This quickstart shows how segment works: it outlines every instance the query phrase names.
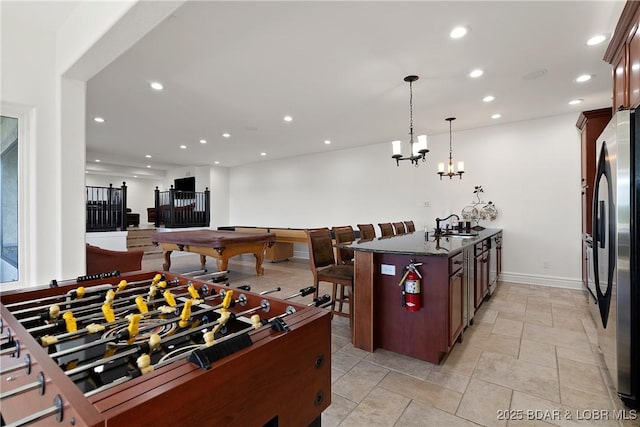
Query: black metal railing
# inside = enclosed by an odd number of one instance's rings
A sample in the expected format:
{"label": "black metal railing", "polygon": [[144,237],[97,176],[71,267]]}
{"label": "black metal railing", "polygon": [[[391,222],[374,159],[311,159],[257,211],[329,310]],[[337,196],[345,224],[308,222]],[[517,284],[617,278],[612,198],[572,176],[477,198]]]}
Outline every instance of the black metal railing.
{"label": "black metal railing", "polygon": [[210,222],[210,193],[207,187],[204,192],[181,191],[175,190],[172,185],[169,191],[160,191],[156,186],[155,193],[155,227],[162,225],[167,228],[208,227]]}
{"label": "black metal railing", "polygon": [[86,186],[86,232],[126,230],[127,187],[125,181],[120,188],[114,188],[111,184],[107,187]]}

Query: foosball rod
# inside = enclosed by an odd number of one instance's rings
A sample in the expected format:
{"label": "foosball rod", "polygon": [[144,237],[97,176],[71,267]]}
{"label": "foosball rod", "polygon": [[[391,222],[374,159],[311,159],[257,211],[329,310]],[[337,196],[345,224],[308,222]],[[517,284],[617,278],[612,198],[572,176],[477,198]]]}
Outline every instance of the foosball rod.
{"label": "foosball rod", "polygon": [[259,295],[266,295],[272,293],[281,291],[281,289],[280,287],[276,287],[276,288],[270,290],[266,290],[259,293]]}
{"label": "foosball rod", "polygon": [[[121,351],[115,355],[105,358],[65,371],[66,376],[72,376],[98,366],[108,364],[116,360],[139,353],[139,348],[133,348],[127,350]],[[182,338],[188,335],[194,334],[193,330],[191,329],[172,334],[167,340],[163,340],[163,344],[169,343],[177,339]],[[215,321],[210,322],[198,326],[199,331],[216,326],[220,323],[220,319],[216,319]],[[261,301],[261,305],[245,311],[246,312],[235,313],[236,318],[240,316],[248,314],[250,312],[254,312],[260,309],[264,309]],[[85,396],[89,396],[86,393]]]}
{"label": "foosball rod", "polygon": [[13,396],[24,393],[28,391],[38,389],[41,396],[45,393],[45,387],[46,381],[43,372],[39,372],[37,377],[37,381],[23,385],[14,389],[4,392],[0,393],[0,401]]}
{"label": "foosball rod", "polygon": [[[40,337],[41,345],[44,347],[77,338],[78,337],[96,332],[99,332],[108,327],[117,326],[129,322],[128,318],[123,318],[114,321],[101,324],[89,325],[76,331],[64,333],[58,335],[48,336],[47,335]],[[160,309],[146,312],[147,313],[140,313],[144,320],[145,319],[150,316],[165,313]],[[215,294],[201,299],[205,302],[211,301],[222,296],[222,294]],[[183,307],[186,304],[177,304],[174,308],[177,310]],[[187,295],[187,294],[175,295],[177,297]],[[137,308],[137,304],[136,306],[131,306],[131,308]]]}
{"label": "foosball rod", "polygon": [[303,297],[315,292],[316,288],[312,286],[311,286],[304,288],[300,289],[297,293],[290,295],[284,298],[284,300],[287,300],[292,299],[296,297],[301,296]]}
{"label": "foosball rod", "polygon": [[[117,340],[117,336],[113,338],[104,338],[82,345],[63,350],[49,354],[49,357],[55,358],[71,354],[94,347],[102,344],[106,344],[115,340]],[[160,322],[146,327],[139,328],[138,334],[145,331],[155,329],[159,327],[173,323],[179,320],[179,317]],[[198,311],[198,314],[203,314],[218,309],[223,308],[223,303],[215,306],[206,308]],[[242,293],[237,300],[233,301],[233,305],[238,303],[242,305],[246,304],[246,298]]]}
{"label": "foosball rod", "polygon": [[[224,336],[216,341],[216,344],[224,342],[243,334],[250,332],[257,329],[253,325],[251,326],[231,334]],[[292,314],[296,312],[295,308],[289,305],[286,309],[285,313],[275,316],[267,320],[263,325],[269,324],[276,319],[280,319]],[[177,358],[182,358],[186,353],[181,353],[178,355],[158,363],[154,365],[154,369],[159,368],[172,362]],[[202,348],[206,347],[206,345],[202,345],[197,347]],[[193,352],[197,348],[186,354],[187,355]],[[257,311],[256,308],[249,311]]]}
{"label": "foosball rod", "polygon": [[5,425],[4,427],[19,427],[27,425],[32,423],[42,418],[46,417],[50,415],[56,414],[56,421],[60,423],[63,419],[63,404],[62,399],[59,394],[55,394],[53,402],[53,406],[42,410],[27,416],[21,419]]}
{"label": "foosball rod", "polygon": [[[57,322],[47,324],[33,327],[26,330],[32,334],[39,332],[45,331],[49,329],[54,329],[59,327]],[[103,317],[96,309],[91,315],[81,316],[83,317],[74,318],[76,322],[83,322],[89,320],[94,320],[97,318]],[[118,310],[118,315],[119,315],[129,310],[138,308],[138,304],[131,304],[131,305],[120,307],[116,307]],[[182,293],[184,294],[172,295],[174,297],[184,297],[191,294],[187,293]],[[102,308],[105,302],[97,304],[95,308],[99,307]],[[150,314],[159,314],[159,310],[156,310]],[[219,296],[217,295],[210,297],[213,298]],[[134,299],[138,297],[137,295]],[[160,298],[157,299],[160,301]]]}
{"label": "foosball rod", "polygon": [[[79,317],[75,318],[77,322],[94,319],[96,318],[96,314],[101,317],[99,309],[101,309],[105,303],[104,301],[81,307],[83,309],[75,312],[74,311],[74,316],[81,314],[92,313]],[[112,305],[112,309],[122,312],[132,309],[139,307],[135,304],[123,305],[137,298],[142,295],[133,295],[127,297],[114,299]],[[28,332],[36,332],[50,328],[55,327],[55,324],[42,325],[28,329]],[[35,316],[30,318],[20,319],[18,320],[22,323],[26,323],[28,321],[40,320],[41,316]],[[188,284],[166,289],[167,290],[175,290],[182,289],[191,285],[189,282]],[[183,293],[175,295],[173,297],[184,297],[190,295],[190,293]],[[161,300],[161,298],[154,298],[157,300]]]}
{"label": "foosball rod", "polygon": [[0,356],[3,356],[9,354],[13,354],[14,356],[12,357],[19,357],[20,351],[20,341],[18,340],[15,340],[11,341],[11,347],[0,350]]}
{"label": "foosball rod", "polygon": [[[30,304],[69,298],[73,295],[70,294],[77,291],[75,290],[71,290],[66,293],[33,299],[7,304],[4,306],[8,309]],[[102,292],[110,289],[113,290],[118,288],[118,285],[102,284],[100,285],[85,287],[85,291],[96,292]],[[156,276],[160,276],[156,283],[162,280],[161,279],[162,275],[156,274],[155,278],[129,282],[128,281],[127,286],[131,285],[148,284],[153,283]],[[138,289],[144,286],[137,286]],[[178,280],[177,278],[172,280]]]}
{"label": "foosball rod", "polygon": [[193,279],[201,279],[206,277],[211,279],[216,278],[221,278],[225,277],[228,273],[227,269],[219,272],[216,272],[206,273],[206,268],[204,271],[206,274],[192,276]]}
{"label": "foosball rod", "polygon": [[[61,305],[68,307],[72,305],[89,302],[97,300],[104,300],[104,295],[96,295],[80,298],[76,298],[72,300],[59,303]],[[43,307],[41,306],[37,306],[10,312],[18,319],[24,322],[38,319],[38,317],[25,318],[19,319],[17,315],[25,314],[36,311],[41,311]],[[146,287],[140,286],[132,288],[126,288],[120,291],[116,292],[115,296],[120,296],[119,300],[123,300],[122,296],[129,293],[147,289]],[[179,281],[177,278],[165,283],[168,285],[175,284],[179,285]],[[99,292],[113,290],[112,288],[105,288],[96,290]],[[169,289],[178,289],[188,285],[188,283],[185,285],[173,287]],[[134,298],[137,296],[129,296],[125,298]],[[85,306],[82,308],[86,308],[90,306]],[[92,294],[96,291],[91,291]],[[54,303],[53,305],[58,305]],[[93,304],[92,306],[97,304]]]}
{"label": "foosball rod", "polygon": [[26,354],[24,358],[24,362],[15,365],[0,371],[0,376],[2,376],[16,371],[21,369],[26,368],[26,374],[30,376],[31,370],[31,358],[29,354]]}

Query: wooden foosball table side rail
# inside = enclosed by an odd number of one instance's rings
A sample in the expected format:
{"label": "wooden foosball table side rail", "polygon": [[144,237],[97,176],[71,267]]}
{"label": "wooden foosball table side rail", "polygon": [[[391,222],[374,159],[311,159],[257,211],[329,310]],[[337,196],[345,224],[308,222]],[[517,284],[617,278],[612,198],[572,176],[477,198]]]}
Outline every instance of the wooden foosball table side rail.
{"label": "wooden foosball table side rail", "polygon": [[[247,305],[230,308],[231,312],[240,312],[259,305],[262,300],[269,300],[270,312],[257,311],[261,318],[271,318],[285,312],[287,306],[293,306],[297,312],[284,317],[290,332],[276,331],[266,325],[250,333],[253,344],[213,363],[210,370],[198,368],[184,358],[149,373],[107,389],[87,398],[40,345],[3,305],[20,300],[24,295],[14,294],[2,295],[2,319],[22,343],[23,353],[29,352],[38,363],[32,370],[42,370],[51,383],[45,395],[20,399],[10,411],[2,410],[7,422],[34,411],[51,405],[49,395],[60,394],[65,405],[63,425],[70,425],[71,416],[76,426],[116,425],[120,426],[169,425],[257,425],[302,426],[317,422],[322,411],[329,406],[331,398],[330,312],[209,283],[205,285],[216,291],[234,289],[234,297],[242,293],[247,296]],[[121,277],[81,283],[86,286],[108,283],[115,284],[122,278],[131,281],[150,279],[154,273],[130,273]],[[34,295],[41,297],[65,293],[76,288],[78,284],[74,283],[60,288],[37,290]],[[178,278],[185,283],[189,279],[164,272],[168,280]],[[197,289],[206,283],[192,280]],[[49,420],[39,425],[56,425]]]}

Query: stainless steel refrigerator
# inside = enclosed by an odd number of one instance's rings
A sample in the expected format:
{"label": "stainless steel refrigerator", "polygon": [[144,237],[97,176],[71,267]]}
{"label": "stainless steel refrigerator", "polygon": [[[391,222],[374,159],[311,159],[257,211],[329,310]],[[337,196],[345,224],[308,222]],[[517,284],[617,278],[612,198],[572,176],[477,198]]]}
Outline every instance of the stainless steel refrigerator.
{"label": "stainless steel refrigerator", "polygon": [[638,403],[640,382],[637,375],[640,365],[640,355],[638,349],[640,342],[639,324],[640,306],[640,261],[638,252],[640,248],[640,146],[640,115],[631,110],[624,110],[616,113],[597,141],[597,171],[594,185],[592,274],[595,291],[595,303],[590,305],[598,330],[598,344],[618,394],[628,406],[637,407]]}

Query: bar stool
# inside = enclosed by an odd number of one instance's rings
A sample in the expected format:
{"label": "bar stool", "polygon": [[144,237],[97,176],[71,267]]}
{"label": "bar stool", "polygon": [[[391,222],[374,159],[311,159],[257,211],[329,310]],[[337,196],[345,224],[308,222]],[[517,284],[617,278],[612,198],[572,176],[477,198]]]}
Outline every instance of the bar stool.
{"label": "bar stool", "polygon": [[413,221],[404,221],[404,223],[406,227],[406,232],[409,233],[414,232],[415,230],[415,226]]}
{"label": "bar stool", "polygon": [[[352,243],[355,239],[355,234],[353,228],[350,226],[341,226],[337,227],[332,227],[332,230],[336,244],[341,243]],[[336,250],[336,260],[338,265],[343,264],[354,264],[354,252],[352,249],[338,248]]]}
{"label": "bar stool", "polygon": [[386,237],[393,236],[394,232],[391,223],[380,223],[378,224],[381,230],[381,233],[382,237]]}
{"label": "bar stool", "polygon": [[398,235],[406,234],[405,226],[403,222],[395,222],[392,224],[395,230],[395,234]]}
{"label": "bar stool", "polygon": [[[331,309],[333,314],[338,316],[349,317],[351,327],[353,319],[353,299],[346,294],[352,294],[354,279],[354,268],[353,264],[336,264],[334,254],[334,250],[330,231],[328,228],[306,229],[309,251],[310,264],[314,279],[314,286],[316,287],[315,296],[317,299],[319,292],[319,282],[328,282],[333,284]],[[349,310],[348,314],[341,311],[343,302],[348,301]],[[336,310],[335,304],[337,299],[341,302],[339,306],[340,311]],[[338,294],[338,285],[340,288]]]}
{"label": "bar stool", "polygon": [[376,238],[375,228],[374,228],[373,224],[358,224],[357,226],[360,232],[360,239],[365,240],[371,240],[375,238]]}

